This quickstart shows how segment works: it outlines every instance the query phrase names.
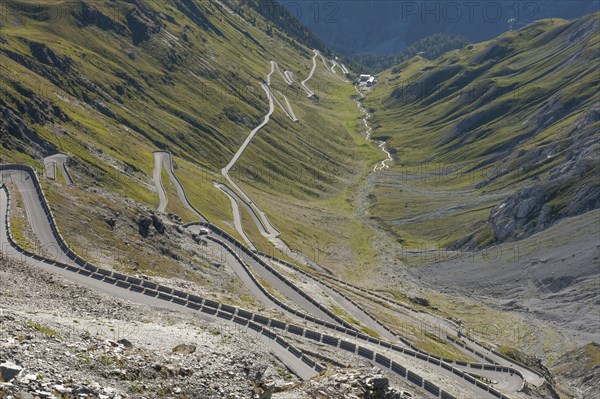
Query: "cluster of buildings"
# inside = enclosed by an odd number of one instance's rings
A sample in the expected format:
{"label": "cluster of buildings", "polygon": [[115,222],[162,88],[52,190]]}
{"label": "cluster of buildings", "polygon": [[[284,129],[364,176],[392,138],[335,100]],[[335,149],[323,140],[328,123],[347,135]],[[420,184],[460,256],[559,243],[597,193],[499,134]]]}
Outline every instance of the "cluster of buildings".
{"label": "cluster of buildings", "polygon": [[372,87],[376,82],[376,76],[374,76],[366,74],[361,74],[359,78],[358,85],[361,86]]}

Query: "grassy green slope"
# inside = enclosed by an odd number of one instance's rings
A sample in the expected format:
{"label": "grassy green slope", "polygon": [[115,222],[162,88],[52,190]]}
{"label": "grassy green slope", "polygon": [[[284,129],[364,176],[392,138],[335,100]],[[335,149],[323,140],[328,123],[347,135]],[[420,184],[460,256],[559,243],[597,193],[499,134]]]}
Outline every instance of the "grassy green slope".
{"label": "grassy green slope", "polygon": [[[47,185],[55,201],[64,203],[56,214],[66,235],[84,239],[86,234],[67,213],[89,208],[95,194],[106,197],[107,207],[121,210],[127,198],[153,209],[159,201],[151,180],[154,149],[169,149],[174,155],[178,174],[190,196],[192,203],[213,221],[233,233],[231,209],[226,198],[211,183],[221,179],[220,169],[226,164],[253,127],[261,121],[269,105],[260,83],[265,81],[271,58],[294,73],[296,82],[304,79],[311,69],[312,50],[275,28],[248,6],[232,0],[229,8],[207,1],[146,1],[132,3],[123,1],[71,2],[53,1],[37,2],[35,8],[23,0],[6,4],[0,30],[0,111],[3,116],[0,126],[0,159],[5,162],[25,162],[41,170],[41,158],[58,151],[72,155],[70,166],[78,185],[67,193],[57,185]],[[351,98],[353,87],[326,71],[319,59],[318,70],[308,85],[319,94],[319,103],[312,102],[296,84],[289,89],[275,72],[274,87],[288,95],[300,122],[294,124],[277,108],[269,126],[259,133],[239,162],[237,178],[283,231],[282,238],[298,249],[311,251],[324,246],[342,247],[344,266],[363,267],[355,245],[344,232],[353,222],[348,189],[367,169],[365,158],[374,152],[360,140],[357,119],[360,115]],[[111,236],[89,236],[90,241],[101,239],[109,247]],[[356,232],[363,238],[369,232],[359,225]],[[334,223],[321,217],[321,211],[332,216]],[[319,234],[322,224],[329,226],[326,234]],[[245,20],[230,10],[239,9]],[[298,218],[305,211],[308,219]]]}
{"label": "grassy green slope", "polygon": [[547,227],[563,217],[584,212],[598,207],[599,182],[596,177],[600,168],[594,152],[599,148],[595,135],[599,127],[598,89],[600,85],[600,76],[597,70],[597,56],[600,49],[599,14],[593,14],[574,21],[543,20],[519,30],[507,33],[494,40],[451,52],[433,61],[416,57],[383,74],[381,82],[367,98],[366,103],[373,112],[374,136],[386,139],[394,152],[395,163],[390,172],[378,180],[370,198],[370,213],[407,248],[470,248],[524,237]]}

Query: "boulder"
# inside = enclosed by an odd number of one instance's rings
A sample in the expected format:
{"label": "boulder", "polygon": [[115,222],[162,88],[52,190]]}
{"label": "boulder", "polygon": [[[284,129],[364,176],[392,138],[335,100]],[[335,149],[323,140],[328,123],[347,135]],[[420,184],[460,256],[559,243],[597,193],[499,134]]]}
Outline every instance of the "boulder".
{"label": "boulder", "polygon": [[430,302],[426,299],[421,297],[413,297],[409,299],[414,303],[421,306],[428,307],[430,306]]}
{"label": "boulder", "polygon": [[156,216],[157,215],[152,215],[152,224],[159,234],[164,234],[165,230],[165,226],[161,219]]}
{"label": "boulder", "polygon": [[23,369],[22,367],[15,364],[11,362],[7,362],[0,364],[0,380],[3,382],[9,382],[19,375]]}
{"label": "boulder", "polygon": [[195,345],[182,344],[175,346],[172,350],[173,353],[185,355],[193,354],[196,350],[196,346]]}
{"label": "boulder", "polygon": [[124,346],[122,347],[128,348],[128,349],[133,347],[133,345],[129,340],[125,339],[121,339],[116,342],[122,345]]}
{"label": "boulder", "polygon": [[151,226],[153,222],[152,218],[144,217],[139,220],[138,225],[139,233],[142,237],[146,238],[149,236],[150,230],[150,226]]}
{"label": "boulder", "polygon": [[362,384],[365,392],[365,399],[401,399],[405,398],[404,393],[399,392],[389,386],[389,379],[381,375],[374,375],[376,376],[371,376],[364,379]]}

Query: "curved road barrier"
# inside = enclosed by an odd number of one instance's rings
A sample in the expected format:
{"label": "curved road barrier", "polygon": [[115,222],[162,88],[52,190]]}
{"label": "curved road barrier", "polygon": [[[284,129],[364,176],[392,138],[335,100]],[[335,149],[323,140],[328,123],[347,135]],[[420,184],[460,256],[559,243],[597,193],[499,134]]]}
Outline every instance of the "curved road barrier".
{"label": "curved road barrier", "polygon": [[[272,281],[282,293],[310,313],[319,315],[324,318],[336,322],[349,328],[353,328],[350,324],[334,314],[328,309],[317,302],[280,274],[274,274],[275,270],[265,263],[251,251],[246,252],[252,255],[257,267],[262,267],[267,271],[275,276],[278,280]],[[170,153],[162,151],[158,151],[154,153],[155,159],[155,177],[156,175],[156,165],[165,164],[165,167],[170,167],[172,178],[175,178],[172,172],[172,157]],[[178,187],[178,192],[182,201],[188,199],[185,195],[185,191],[177,179]],[[247,249],[238,242],[232,236],[226,235],[228,241],[240,248]],[[254,277],[249,268],[246,267],[246,272],[252,277],[254,284],[260,287],[266,292],[258,280]],[[155,183],[160,192],[162,190],[166,201],[166,194],[163,189],[160,180],[155,179]],[[252,243],[247,237],[241,228],[241,220],[238,220],[240,229],[242,230],[242,236],[246,238],[249,244],[253,247]],[[266,296],[273,302],[280,306],[270,294]],[[235,211],[237,205],[232,203]],[[219,229],[220,234],[226,234]],[[194,223],[186,225],[187,228]],[[211,226],[206,221],[206,226]],[[304,318],[310,317],[306,314]],[[237,213],[239,218],[239,208]],[[235,199],[230,196],[232,201]],[[223,190],[225,194],[229,194]]]}
{"label": "curved road barrier", "polygon": [[[450,364],[454,364],[456,367],[468,369],[473,367],[483,370],[485,365],[490,370],[497,372],[512,373],[521,376],[520,372],[511,368],[491,366],[487,364],[475,363],[455,362],[448,359],[442,359],[434,355],[430,355],[414,346],[407,340],[400,336],[364,309],[360,305],[328,283],[320,281],[311,275],[298,268],[294,265],[263,253],[257,252],[256,254],[290,267],[299,272],[303,275],[325,286],[341,296],[374,322],[383,329],[401,342],[406,346],[415,352],[424,354],[428,358],[436,360],[439,362],[443,361]],[[248,250],[240,244],[232,237],[214,226],[207,223],[202,225],[210,229],[236,246],[242,251],[251,256],[253,252]],[[408,309],[416,313],[420,313],[412,308],[388,298],[361,288],[353,286],[355,288]],[[336,281],[349,286],[351,285],[335,278],[328,276]],[[494,363],[489,357],[482,357],[487,361]],[[261,285],[255,277],[253,280],[256,285]],[[279,305],[278,301],[270,297],[271,300]],[[251,271],[247,268],[246,272],[251,275]],[[240,258],[240,262],[244,263]],[[196,224],[194,223],[185,226]],[[282,276],[277,277],[282,278]]]}
{"label": "curved road barrier", "polygon": [[[242,266],[255,285],[268,297],[270,301],[286,311],[318,324],[323,325],[322,321],[308,314],[316,315],[320,315],[321,319],[332,321],[348,329],[356,330],[354,326],[339,317],[302,290],[280,273],[261,259],[258,255],[244,246],[228,234],[217,227],[208,223],[192,223],[185,226],[199,225],[210,230],[220,237],[207,236],[207,239],[218,243],[226,250],[235,257]],[[309,314],[293,310],[273,296],[259,281],[248,264],[253,264],[255,268],[264,279],[269,279],[268,282],[275,287],[288,298],[307,311]],[[270,280],[267,273],[271,275]]]}
{"label": "curved road barrier", "polygon": [[[540,374],[529,367],[511,359],[490,348],[471,340],[471,344],[491,352],[487,355],[446,334],[440,337],[452,343],[465,349],[489,363],[474,363],[455,361],[449,362],[462,367],[472,367],[479,368],[480,365],[487,366],[501,365],[500,360],[504,360],[504,365],[501,367],[504,373],[514,373],[523,377],[524,382],[526,381],[538,387],[544,384],[545,380]],[[324,274],[320,274],[320,277],[334,281],[337,283],[403,308],[412,312],[418,315],[424,313],[402,303],[380,294],[346,282],[329,275]],[[322,281],[293,264],[258,251],[259,255],[270,260],[281,264],[320,284],[324,285],[353,303],[358,307],[362,309],[357,303],[338,290],[332,285]],[[416,347],[404,338],[400,336],[386,326],[373,316],[363,309],[362,311],[414,351],[426,354],[428,353]]]}
{"label": "curved road barrier", "polygon": [[[514,380],[507,382],[513,392],[522,387],[523,376],[519,371],[509,367],[495,365],[491,364],[456,362],[450,359],[445,359],[420,350],[404,339],[402,341],[408,348],[395,345],[385,341],[377,339],[361,333],[320,320],[294,310],[282,303],[267,292],[265,288],[261,286],[260,289],[274,302],[281,308],[288,312],[319,325],[328,328],[333,329],[339,332],[392,350],[396,352],[403,353],[422,361],[444,368],[450,367],[450,369],[454,374],[462,376],[467,374],[462,370],[478,369],[477,374],[483,377],[499,378],[502,376],[497,374],[507,374],[516,376]],[[246,264],[247,259],[243,259],[241,255],[235,252],[236,251],[220,239],[224,239],[234,245],[238,251],[250,257],[257,256],[238,242],[232,237],[215,226],[205,223],[193,223],[185,226],[198,225],[207,228],[220,237],[208,237],[210,240],[222,242],[224,247],[232,253],[235,253],[236,259],[245,267],[248,274],[252,276],[253,273]],[[380,323],[386,329],[397,337],[401,338],[386,326]],[[260,284],[256,278],[252,277],[256,285],[260,286]],[[368,316],[379,322],[375,318],[370,315]],[[275,272],[280,276],[280,272]],[[360,306],[354,302],[355,305]],[[352,301],[349,297],[348,300]]]}
{"label": "curved road barrier", "polygon": [[[287,262],[279,260],[266,254],[258,253],[262,256],[273,261],[289,267],[299,272],[304,276],[314,281],[319,285],[323,285],[349,302],[358,309],[364,315],[373,321],[385,331],[389,333],[394,338],[398,340],[413,351],[421,354],[437,361],[444,362],[448,364],[452,364],[456,367],[466,370],[472,368],[489,371],[516,374],[522,378],[522,382],[525,382],[523,375],[520,371],[510,367],[497,366],[493,360],[479,352],[480,357],[489,362],[489,364],[455,361],[429,354],[415,346],[409,341],[391,329],[371,314],[355,301],[347,296],[330,284],[322,282],[313,276],[292,265]],[[456,341],[449,336],[445,336],[451,343]],[[517,390],[521,390],[523,386],[522,383],[518,388],[513,386]],[[468,349],[475,353],[479,353],[469,348]]]}

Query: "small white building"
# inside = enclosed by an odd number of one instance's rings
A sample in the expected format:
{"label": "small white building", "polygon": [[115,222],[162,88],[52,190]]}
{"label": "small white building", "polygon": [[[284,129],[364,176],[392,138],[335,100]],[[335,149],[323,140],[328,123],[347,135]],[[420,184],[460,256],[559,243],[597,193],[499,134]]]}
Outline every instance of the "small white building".
{"label": "small white building", "polygon": [[370,77],[371,79],[371,75],[365,74],[361,74],[360,77],[359,81],[362,82],[367,82]]}
{"label": "small white building", "polygon": [[368,87],[372,87],[373,84],[375,84],[375,78],[374,76],[370,76],[367,80],[366,82],[366,86]]}

